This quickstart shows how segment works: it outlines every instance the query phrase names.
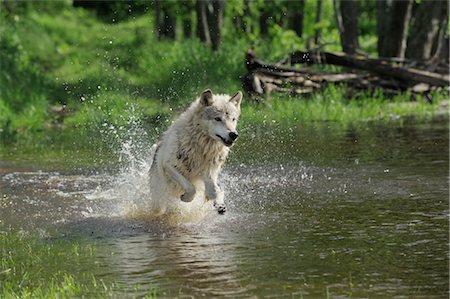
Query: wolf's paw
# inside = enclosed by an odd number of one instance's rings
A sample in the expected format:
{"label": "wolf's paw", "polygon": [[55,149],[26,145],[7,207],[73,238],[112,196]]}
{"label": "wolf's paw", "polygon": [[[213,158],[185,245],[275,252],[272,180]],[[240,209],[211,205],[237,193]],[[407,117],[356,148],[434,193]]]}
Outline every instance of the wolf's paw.
{"label": "wolf's paw", "polygon": [[226,211],[226,206],[224,205],[219,205],[217,209],[219,214],[223,215]]}
{"label": "wolf's paw", "polygon": [[217,210],[219,214],[223,215],[226,211],[226,207],[225,204],[216,204],[215,202],[214,206]]}
{"label": "wolf's paw", "polygon": [[190,202],[194,199],[195,195],[195,192],[187,192],[183,194],[182,193],[181,198],[180,196],[181,201],[186,202]]}

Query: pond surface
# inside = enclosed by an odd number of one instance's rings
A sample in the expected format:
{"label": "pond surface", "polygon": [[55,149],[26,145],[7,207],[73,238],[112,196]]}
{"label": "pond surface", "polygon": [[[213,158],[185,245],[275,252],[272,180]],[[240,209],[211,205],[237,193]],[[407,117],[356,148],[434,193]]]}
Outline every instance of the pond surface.
{"label": "pond surface", "polygon": [[[95,254],[82,263],[63,262],[44,271],[90,272],[101,278],[116,281],[124,286],[124,291],[138,288],[144,295],[149,288],[157,286],[159,297],[300,298],[352,297],[409,298],[449,298],[449,245],[448,119],[421,123],[373,123],[344,128],[323,124],[285,128],[276,124],[242,128],[240,138],[222,174],[222,184],[227,193],[228,213],[222,217],[209,208],[202,216],[175,222],[153,220],[143,212],[138,215],[128,212],[146,200],[149,141],[144,138],[137,144],[125,140],[117,152],[101,158],[96,150],[61,150],[60,158],[49,158],[42,146],[35,153],[17,147],[3,148],[0,162],[1,220],[4,225],[76,241],[95,244]],[[110,161],[87,166],[82,154],[96,156],[92,161]]]}

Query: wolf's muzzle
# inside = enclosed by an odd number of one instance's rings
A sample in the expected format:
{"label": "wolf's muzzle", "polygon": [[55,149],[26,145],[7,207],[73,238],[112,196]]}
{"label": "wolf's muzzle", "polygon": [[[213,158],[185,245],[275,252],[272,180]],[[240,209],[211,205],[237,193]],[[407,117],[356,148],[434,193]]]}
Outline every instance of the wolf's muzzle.
{"label": "wolf's muzzle", "polygon": [[229,139],[230,137],[231,141],[235,141],[238,137],[239,136],[237,132],[230,132],[229,135]]}
{"label": "wolf's muzzle", "polygon": [[237,132],[230,132],[226,138],[223,137],[218,134],[215,135],[225,144],[223,145],[225,145],[229,147],[233,145],[235,140],[236,140],[238,136]]}

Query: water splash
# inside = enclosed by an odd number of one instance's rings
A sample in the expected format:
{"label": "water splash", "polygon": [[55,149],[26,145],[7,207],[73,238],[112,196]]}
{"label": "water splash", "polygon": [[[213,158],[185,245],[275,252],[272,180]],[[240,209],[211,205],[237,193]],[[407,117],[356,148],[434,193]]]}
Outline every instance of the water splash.
{"label": "water splash", "polygon": [[207,213],[212,210],[212,203],[204,201],[202,186],[197,187],[198,194],[192,202],[188,203],[184,203],[178,199],[166,198],[152,198],[152,193],[149,186],[149,172],[151,168],[156,149],[155,146],[140,122],[137,118],[131,118],[126,133],[123,135],[117,134],[118,129],[123,131],[123,128],[117,128],[113,125],[105,125],[105,141],[108,142],[108,138],[116,139],[110,144],[120,144],[117,154],[117,161],[120,166],[118,173],[113,178],[110,184],[98,187],[91,193],[86,195],[87,200],[98,201],[102,200],[111,202],[111,208],[110,215],[142,220],[154,220],[156,219],[174,224],[181,223],[197,222],[204,218]]}

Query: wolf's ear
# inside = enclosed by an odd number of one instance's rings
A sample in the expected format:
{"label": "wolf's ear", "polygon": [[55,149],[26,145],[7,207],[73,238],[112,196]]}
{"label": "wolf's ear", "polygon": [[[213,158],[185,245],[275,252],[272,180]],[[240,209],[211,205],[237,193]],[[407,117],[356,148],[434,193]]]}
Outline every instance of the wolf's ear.
{"label": "wolf's ear", "polygon": [[238,109],[240,109],[240,105],[243,95],[241,91],[238,91],[232,98],[231,96],[230,102],[235,105]]}
{"label": "wolf's ear", "polygon": [[200,103],[205,106],[209,106],[212,105],[213,101],[213,95],[210,89],[204,90],[200,97]]}

